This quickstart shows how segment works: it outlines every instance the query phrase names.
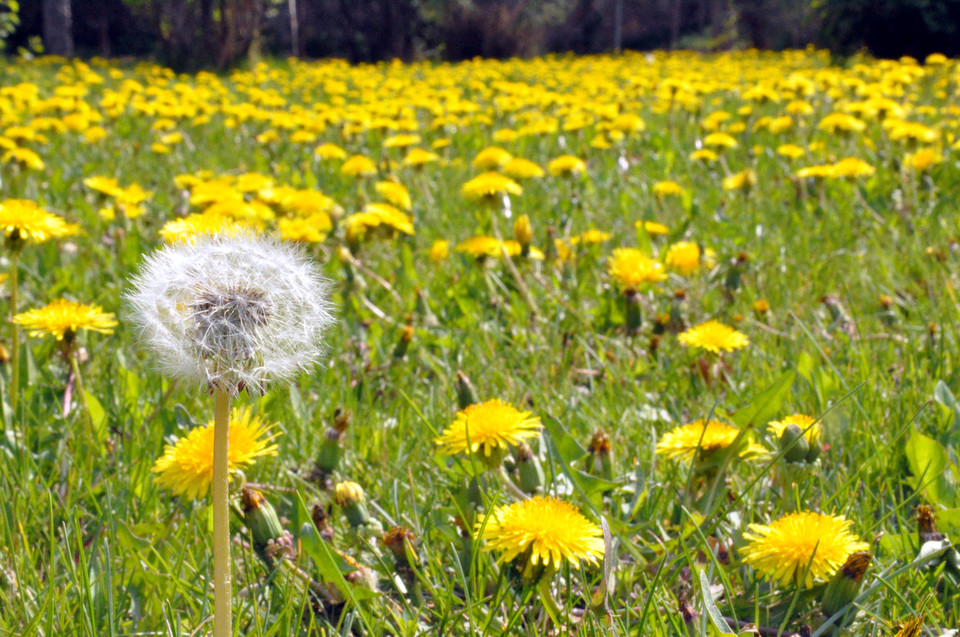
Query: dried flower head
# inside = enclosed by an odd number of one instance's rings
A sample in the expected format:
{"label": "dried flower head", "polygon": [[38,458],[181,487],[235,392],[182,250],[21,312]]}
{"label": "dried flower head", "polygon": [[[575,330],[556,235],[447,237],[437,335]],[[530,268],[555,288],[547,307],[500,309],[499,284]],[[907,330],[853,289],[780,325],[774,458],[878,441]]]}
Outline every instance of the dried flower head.
{"label": "dried flower head", "polygon": [[301,370],[315,364],[322,354],[322,336],[333,320],[327,292],[328,283],[296,248],[262,236],[242,233],[201,237],[192,243],[168,245],[149,257],[134,280],[134,289],[126,295],[143,342],[158,355],[160,368],[168,375],[235,395],[244,389],[262,394],[268,381],[285,382]]}

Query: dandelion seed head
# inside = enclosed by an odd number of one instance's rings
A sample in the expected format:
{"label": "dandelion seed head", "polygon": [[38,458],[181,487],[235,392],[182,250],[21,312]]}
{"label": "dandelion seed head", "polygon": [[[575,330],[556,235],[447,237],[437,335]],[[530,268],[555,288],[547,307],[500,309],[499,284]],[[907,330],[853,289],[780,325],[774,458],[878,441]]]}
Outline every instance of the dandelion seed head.
{"label": "dandelion seed head", "polygon": [[252,393],[263,393],[268,382],[283,382],[316,363],[323,354],[322,335],[334,320],[326,281],[296,247],[257,235],[243,233],[235,235],[216,235],[198,238],[196,242],[167,245],[146,259],[127,298],[144,344],[156,353],[161,371],[170,376],[236,395],[245,388]]}

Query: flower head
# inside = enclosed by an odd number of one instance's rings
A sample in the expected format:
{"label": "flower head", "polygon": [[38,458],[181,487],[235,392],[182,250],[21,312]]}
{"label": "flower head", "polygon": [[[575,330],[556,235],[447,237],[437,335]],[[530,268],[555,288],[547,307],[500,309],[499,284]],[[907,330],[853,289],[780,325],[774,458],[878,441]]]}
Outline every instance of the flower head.
{"label": "flower head", "polygon": [[523,191],[522,187],[510,178],[495,172],[487,172],[479,175],[465,183],[462,187],[462,193],[470,199],[483,201],[496,199],[504,195],[520,195]]}
{"label": "flower head", "polygon": [[641,286],[666,280],[667,276],[663,269],[663,265],[645,254],[641,250],[633,248],[616,248],[608,262],[608,270],[610,275],[624,291],[630,290],[635,291]]}
{"label": "flower head", "polygon": [[[153,470],[157,475],[155,480],[159,485],[192,500],[202,498],[210,488],[213,472],[214,423],[194,429],[174,444],[165,446],[163,455],[155,463]],[[228,461],[231,472],[255,463],[258,457],[277,455],[277,445],[272,443],[276,435],[267,435],[269,427],[247,407],[240,409],[232,409],[228,430],[229,434]]]}
{"label": "flower head", "polygon": [[445,453],[452,454],[468,451],[472,453],[482,452],[482,456],[489,457],[496,449],[504,453],[510,445],[514,445],[523,440],[536,437],[542,426],[539,418],[526,411],[521,411],[497,398],[485,402],[471,405],[457,413],[454,422],[447,427],[436,440],[437,444],[442,446]]}
{"label": "flower head", "polygon": [[809,444],[819,444],[822,431],[820,423],[814,424],[815,419],[809,416],[801,414],[795,414],[783,418],[782,420],[769,422],[767,428],[775,440],[779,440],[786,428],[791,425],[796,425],[800,430],[805,432],[804,436]]}
{"label": "flower head", "polygon": [[702,348],[714,353],[719,353],[723,351],[731,351],[745,347],[750,343],[746,335],[724,324],[712,320],[691,328],[680,334],[677,339],[685,346]]}
{"label": "flower head", "polygon": [[14,323],[24,326],[31,336],[53,335],[58,341],[64,340],[71,341],[79,330],[88,330],[106,334],[110,334],[117,325],[114,313],[103,313],[101,306],[90,306],[63,299],[59,299],[42,308],[32,310],[18,314],[14,318]]}
{"label": "flower head", "polygon": [[778,582],[784,586],[794,583],[808,588],[812,587],[815,579],[826,579],[833,575],[853,552],[866,550],[870,547],[850,532],[852,523],[841,516],[830,516],[808,511],[803,511],[784,516],[768,525],[750,524],[748,533],[743,534],[748,543],[741,551],[745,562],[770,579]]}
{"label": "flower head", "polygon": [[333,321],[326,282],[307,259],[291,245],[253,234],[200,236],[195,242],[169,245],[149,256],[133,282],[134,288],[127,296],[143,342],[156,353],[161,369],[172,376],[235,394],[246,388],[262,394],[268,381],[287,381],[301,370],[314,364],[321,357],[323,333]]}
{"label": "flower head", "polygon": [[588,520],[571,504],[550,496],[536,496],[529,499],[495,509],[486,521],[478,523],[479,537],[489,542],[484,550],[501,552],[498,562],[508,562],[519,557],[523,561],[523,574],[529,578],[539,566],[552,572],[558,570],[564,560],[575,566],[582,562],[597,563],[604,556],[604,544],[600,527]]}
{"label": "flower head", "polygon": [[72,224],[68,224],[60,217],[39,208],[34,201],[13,199],[0,202],[0,226],[3,230],[6,238],[14,244],[19,244],[23,242],[40,243],[53,238],[61,238],[78,233],[78,227]]}
{"label": "flower head", "polygon": [[[702,420],[697,420],[690,424],[680,426],[663,435],[656,447],[656,453],[667,457],[691,461],[698,458],[704,460],[717,451],[728,448],[737,441],[739,436],[742,439],[740,430],[730,424],[713,420],[706,422]],[[753,455],[755,449],[748,444],[741,454],[742,456]]]}
{"label": "flower head", "polygon": [[563,155],[549,162],[547,168],[551,175],[558,176],[577,176],[586,170],[586,164],[583,160],[571,155]]}
{"label": "flower head", "polygon": [[696,243],[685,241],[680,241],[670,246],[664,259],[666,266],[682,274],[690,274],[697,271],[700,266],[700,261],[701,251],[699,247]]}

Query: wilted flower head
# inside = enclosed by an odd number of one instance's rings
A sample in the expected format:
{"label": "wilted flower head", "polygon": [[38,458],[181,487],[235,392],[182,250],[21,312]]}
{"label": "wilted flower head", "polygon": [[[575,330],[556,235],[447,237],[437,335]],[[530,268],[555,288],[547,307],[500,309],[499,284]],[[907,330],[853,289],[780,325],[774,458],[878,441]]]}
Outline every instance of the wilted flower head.
{"label": "wilted flower head", "polygon": [[244,389],[262,394],[268,381],[285,381],[320,358],[324,331],[333,321],[326,283],[313,265],[295,247],[261,236],[241,233],[233,236],[219,235],[200,237],[196,242],[165,246],[149,257],[134,280],[134,288],[127,296],[143,342],[156,353],[162,370],[172,376],[235,395]]}

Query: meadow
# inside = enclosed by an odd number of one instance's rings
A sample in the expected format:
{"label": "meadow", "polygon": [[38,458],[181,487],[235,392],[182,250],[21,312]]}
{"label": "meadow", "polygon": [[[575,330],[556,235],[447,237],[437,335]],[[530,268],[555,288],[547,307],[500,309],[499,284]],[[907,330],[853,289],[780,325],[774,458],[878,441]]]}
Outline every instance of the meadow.
{"label": "meadow", "polygon": [[960,64],[945,58],[842,61],[813,49],[787,52],[673,53],[352,66],[342,61],[276,61],[225,74],[180,75],[150,63],[46,58],[3,61],[0,89],[0,226],[4,227],[0,492],[0,635],[208,635],[213,609],[210,488],[212,389],[159,368],[130,302],[135,276],[153,251],[254,237],[299,250],[322,270],[336,321],[324,331],[323,364],[304,366],[292,381],[239,392],[230,417],[234,632],[268,636],[338,634],[949,635],[960,617],[960,555],[949,543],[960,531],[957,205],[960,198]]}

